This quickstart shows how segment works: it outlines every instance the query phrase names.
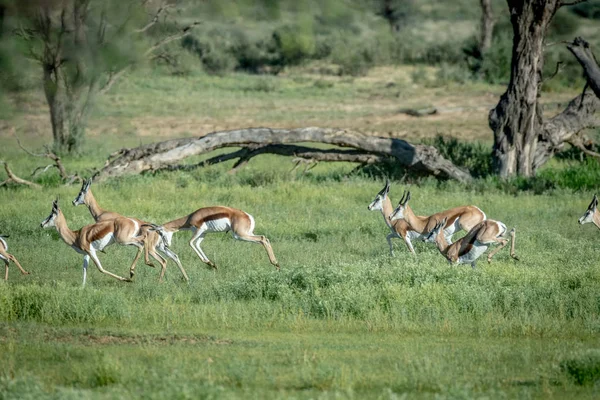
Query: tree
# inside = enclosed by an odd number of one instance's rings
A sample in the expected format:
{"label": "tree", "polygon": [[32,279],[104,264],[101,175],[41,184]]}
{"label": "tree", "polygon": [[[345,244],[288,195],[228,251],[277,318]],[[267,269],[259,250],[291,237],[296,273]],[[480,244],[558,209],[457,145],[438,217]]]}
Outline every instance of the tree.
{"label": "tree", "polygon": [[[7,3],[12,16],[15,36],[26,43],[27,56],[39,63],[43,72],[43,88],[49,108],[55,151],[61,153],[78,151],[83,143],[87,118],[97,95],[107,92],[118,79],[134,64],[144,58],[151,57],[156,49],[171,41],[185,37],[196,23],[182,27],[177,27],[163,37],[151,36],[169,15],[169,10],[176,5],[172,2],[157,3],[149,0],[13,0]],[[153,38],[154,44],[148,44]]]}
{"label": "tree", "polygon": [[[496,172],[502,177],[508,177],[516,175],[533,176],[539,168],[567,143],[578,143],[580,132],[584,129],[599,125],[599,121],[594,115],[595,111],[600,108],[600,100],[592,93],[585,92],[571,101],[561,113],[548,120],[544,119],[542,107],[539,100],[542,83],[545,39],[549,24],[560,7],[574,5],[582,0],[568,2],[557,0],[507,0],[510,12],[514,36],[511,66],[511,77],[506,91],[501,97],[496,107],[490,111],[488,121],[494,133],[494,145],[493,154]],[[582,45],[574,42],[569,45],[574,48],[578,48]]]}
{"label": "tree", "polygon": [[400,31],[403,26],[413,13],[414,11],[414,7],[413,0],[377,0],[377,5],[378,9],[377,13],[387,20],[392,31],[396,32]]}

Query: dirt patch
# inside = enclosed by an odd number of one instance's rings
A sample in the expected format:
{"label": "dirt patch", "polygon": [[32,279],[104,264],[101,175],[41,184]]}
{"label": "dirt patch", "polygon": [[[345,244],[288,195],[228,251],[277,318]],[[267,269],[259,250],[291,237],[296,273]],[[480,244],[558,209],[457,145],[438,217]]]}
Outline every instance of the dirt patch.
{"label": "dirt patch", "polygon": [[68,335],[64,334],[55,336],[46,334],[45,340],[67,343],[75,343],[94,345],[103,345],[146,344],[161,345],[188,344],[192,345],[199,344],[230,345],[234,341],[227,339],[218,339],[213,337],[201,335],[109,335],[111,334],[104,335],[94,334]]}

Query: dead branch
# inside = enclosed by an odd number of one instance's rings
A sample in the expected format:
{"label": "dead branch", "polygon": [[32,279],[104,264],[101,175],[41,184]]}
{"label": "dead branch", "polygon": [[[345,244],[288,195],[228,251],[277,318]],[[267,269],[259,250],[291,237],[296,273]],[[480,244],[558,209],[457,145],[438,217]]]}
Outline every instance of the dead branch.
{"label": "dead branch", "polygon": [[583,140],[580,136],[575,136],[569,140],[568,143],[577,148],[585,154],[592,157],[600,158],[600,153],[595,152],[587,148],[586,147]]}
{"label": "dead branch", "polygon": [[148,24],[141,28],[133,31],[136,33],[141,33],[145,32],[153,26],[159,21],[160,17],[163,13],[167,12],[168,9],[174,6],[173,4],[163,4],[163,5],[159,7],[153,18],[148,22]]}
{"label": "dead branch", "polygon": [[3,164],[8,177],[9,178],[0,183],[0,187],[4,186],[10,183],[12,183],[29,186],[35,188],[41,188],[41,186],[40,185],[30,181],[21,178],[15,175],[9,167],[8,165],[9,164],[4,161],[0,160],[0,164],[1,162]]}
{"label": "dead branch", "polygon": [[[402,165],[416,172],[422,172],[458,180],[462,182],[469,182],[472,178],[470,174],[460,169],[440,155],[435,147],[423,145],[413,145],[401,139],[367,136],[354,131],[330,128],[308,127],[295,129],[250,128],[228,131],[215,132],[199,138],[184,138],[155,143],[134,148],[121,150],[100,172],[99,179],[166,169],[189,157],[208,153],[219,148],[258,146],[250,149],[257,155],[267,152],[277,154],[298,156],[301,152],[304,157],[318,159],[325,161],[341,161],[364,162],[367,157],[377,162],[385,158],[393,158]],[[323,150],[310,148],[299,152],[299,147],[279,146],[266,147],[269,145],[284,145],[304,142],[323,143],[337,146],[354,148],[355,153],[349,155],[338,149]],[[249,156],[243,153],[238,153],[236,158]]]}
{"label": "dead branch", "polygon": [[198,25],[202,23],[198,21],[195,21],[189,25],[185,26],[177,33],[166,37],[157,42],[147,50],[143,55],[148,56],[155,50],[171,42],[182,38],[190,34],[192,29]]}
{"label": "dead branch", "polygon": [[60,157],[53,152],[48,145],[44,145],[45,153],[34,153],[23,146],[18,136],[15,135],[17,141],[20,148],[28,154],[34,157],[48,158],[54,161],[54,164],[51,164],[44,167],[38,167],[32,172],[31,177],[35,176],[38,172],[38,171],[42,170],[41,173],[47,172],[50,168],[55,167],[58,171],[62,181],[72,183],[76,181],[81,181],[81,177],[77,174],[69,175],[66,170],[62,162]]}

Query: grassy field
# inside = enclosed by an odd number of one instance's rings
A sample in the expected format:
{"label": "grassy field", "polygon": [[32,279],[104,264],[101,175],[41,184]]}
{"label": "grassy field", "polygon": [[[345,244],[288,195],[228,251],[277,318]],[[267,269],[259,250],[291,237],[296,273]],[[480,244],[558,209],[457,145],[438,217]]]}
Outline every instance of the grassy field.
{"label": "grassy field", "polygon": [[[119,283],[90,267],[87,288],[81,289],[82,257],[66,246],[54,230],[41,230],[40,223],[49,213],[56,195],[72,229],[93,222],[86,208],[71,206],[80,186],[60,187],[53,171],[36,179],[45,189],[13,187],[0,189],[0,232],[10,234],[9,249],[33,275],[23,276],[12,266],[8,283],[0,283],[0,398],[392,398],[598,398],[600,371],[600,256],[595,248],[599,236],[595,227],[577,225],[593,193],[553,190],[537,196],[525,191],[512,195],[479,183],[470,187],[426,180],[417,185],[393,180],[391,196],[395,203],[404,189],[412,190],[412,207],[420,215],[463,204],[477,204],[489,217],[517,227],[517,262],[501,251],[489,265],[482,260],[477,268],[449,266],[434,247],[416,242],[417,257],[411,257],[400,241],[393,259],[388,254],[382,215],[366,208],[384,182],[367,174],[349,174],[354,165],[319,165],[308,173],[292,172],[290,160],[265,155],[232,176],[227,164],[201,170],[124,178],[91,187],[102,208],[160,223],[189,213],[200,207],[221,204],[246,210],[256,218],[256,233],[268,236],[282,267],[279,273],[270,265],[262,246],[236,241],[224,233],[206,237],[202,249],[220,268],[216,274],[201,263],[187,244],[189,232],[176,234],[173,246],[192,280],[186,285],[171,262],[164,283],[158,284],[158,271],[139,264],[134,283]],[[397,113],[398,108],[419,106],[470,107],[493,104],[502,88],[473,84],[434,87],[413,82],[411,69],[375,69],[366,77],[349,80],[293,71],[280,78],[234,75],[221,78],[201,75],[184,80],[157,74],[150,79],[135,75],[121,83],[113,95],[100,99],[91,120],[87,151],[79,157],[65,158],[66,168],[84,173],[101,165],[111,150],[168,137],[205,134],[211,130],[244,126],[339,126],[415,140],[441,133],[465,139],[490,141],[483,110],[450,112],[428,119],[414,119]],[[18,134],[31,149],[49,142],[47,114],[39,93],[30,92],[11,100],[14,107],[0,128],[1,159],[7,160],[15,172],[24,177],[45,160],[29,157],[19,150],[12,133]],[[100,257],[106,269],[125,276],[135,250],[112,245]],[[575,93],[561,92],[544,96],[549,103],[565,101]]]}

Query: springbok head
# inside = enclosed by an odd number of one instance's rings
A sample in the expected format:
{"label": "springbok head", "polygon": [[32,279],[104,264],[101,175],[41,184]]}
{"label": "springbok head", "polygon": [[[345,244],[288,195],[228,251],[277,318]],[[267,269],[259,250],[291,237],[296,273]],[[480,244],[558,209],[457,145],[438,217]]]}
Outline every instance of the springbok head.
{"label": "springbok head", "polygon": [[88,193],[92,182],[92,178],[88,178],[83,181],[81,189],[76,198],[72,202],[74,206],[82,205],[85,204],[85,198],[87,194]]}
{"label": "springbok head", "polygon": [[447,221],[447,217],[440,221],[439,221],[429,233],[425,236],[424,241],[426,242],[433,243],[437,240],[436,239],[445,226]]}
{"label": "springbok head", "polygon": [[383,202],[386,198],[389,192],[390,188],[390,184],[389,179],[386,178],[386,183],[383,189],[379,191],[374,200],[369,204],[368,209],[369,210],[373,211],[374,210],[383,210]]}
{"label": "springbok head", "polygon": [[392,221],[404,218],[404,214],[406,209],[406,207],[411,196],[410,191],[407,192],[405,191],[397,206],[390,215],[389,218]]}
{"label": "springbok head", "polygon": [[47,228],[56,226],[55,221],[60,212],[60,211],[58,203],[58,197],[57,199],[53,201],[52,208],[50,215],[45,219],[42,221],[41,226],[43,228]]}
{"label": "springbok head", "polygon": [[594,215],[596,212],[598,204],[598,199],[596,194],[595,194],[591,202],[582,217],[579,218],[578,222],[582,225],[586,223],[589,223],[594,222]]}
{"label": "springbok head", "polygon": [[149,224],[145,224],[141,226],[144,227],[149,227],[148,230],[149,231],[157,232],[165,248],[167,248],[171,246],[173,232],[169,232],[165,230],[162,226],[155,224],[151,223]]}

